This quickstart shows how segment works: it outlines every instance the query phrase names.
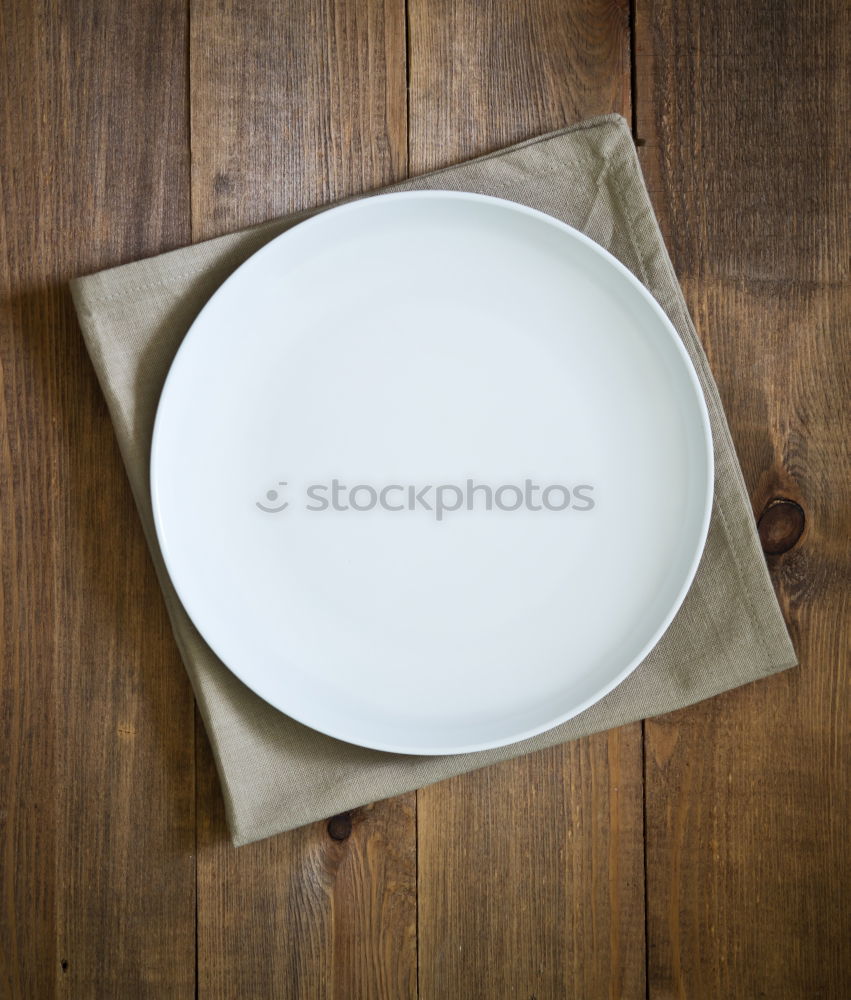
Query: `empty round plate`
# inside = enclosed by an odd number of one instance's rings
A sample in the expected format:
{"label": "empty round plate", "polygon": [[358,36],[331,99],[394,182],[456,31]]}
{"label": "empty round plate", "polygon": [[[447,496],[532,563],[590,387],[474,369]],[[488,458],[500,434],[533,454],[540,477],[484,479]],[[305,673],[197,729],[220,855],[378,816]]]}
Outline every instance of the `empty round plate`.
{"label": "empty round plate", "polygon": [[372,197],[328,210],[273,239],[226,280],[197,318],[174,359],[159,404],[150,459],[156,532],[169,573],[191,620],[221,660],[258,695],[300,722],[342,740],[373,748],[413,754],[448,754],[505,745],[545,730],[589,707],[628,675],[663,635],[692,581],[707,533],[713,482],[711,435],[702,391],[680,339],[656,301],[622,265],[590,239],[543,213],[499,199],[462,193],[420,192]]}

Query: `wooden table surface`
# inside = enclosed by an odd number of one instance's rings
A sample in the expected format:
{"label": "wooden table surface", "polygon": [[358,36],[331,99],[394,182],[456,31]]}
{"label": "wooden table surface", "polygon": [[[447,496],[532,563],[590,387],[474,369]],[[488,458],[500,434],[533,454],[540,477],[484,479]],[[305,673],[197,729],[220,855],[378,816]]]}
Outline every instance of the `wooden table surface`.
{"label": "wooden table surface", "polygon": [[[848,129],[851,20],[848,3],[733,0],[172,0],[2,0],[0,86],[2,217],[2,663],[0,667],[0,996],[16,998],[523,998],[846,998],[851,996],[849,840],[849,278]],[[66,279],[454,162],[610,110],[631,121],[652,198],[724,401],[781,602],[802,666],[689,709],[512,761],[239,850],[229,847],[212,759],[170,631],[104,404],[74,317]]]}

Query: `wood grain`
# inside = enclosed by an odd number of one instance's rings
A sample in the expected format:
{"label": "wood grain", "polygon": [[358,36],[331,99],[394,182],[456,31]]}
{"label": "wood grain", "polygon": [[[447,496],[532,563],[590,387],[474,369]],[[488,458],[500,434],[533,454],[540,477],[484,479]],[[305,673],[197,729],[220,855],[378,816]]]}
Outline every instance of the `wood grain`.
{"label": "wood grain", "polygon": [[2,449],[1,454],[3,659],[0,668],[0,830],[0,996],[21,998],[134,996],[188,998],[194,996],[194,796],[191,694],[176,653],[102,397],[88,360],[64,284],[70,276],[171,247],[189,238],[185,71],[185,10],[181,3],[84,5],[36,0],[30,3],[5,2],[0,9],[0,128],[2,319]]}
{"label": "wood grain", "polygon": [[633,725],[505,763],[424,789],[419,794],[419,996],[424,1000],[447,997],[644,998],[644,908],[641,725]]}
{"label": "wood grain", "polygon": [[848,4],[660,3],[638,3],[636,122],[651,192],[724,401],[776,585],[802,665],[798,669],[646,725],[647,858],[650,997],[828,998],[851,995],[851,919],[848,838],[851,721],[848,694],[849,606],[848,402],[851,377],[847,344],[849,321],[848,156],[849,36]]}
{"label": "wood grain", "polygon": [[630,116],[629,0],[533,0],[529,2],[483,3],[473,0],[408,0],[409,21],[410,135],[410,173],[423,173],[598,114],[616,112]]}
{"label": "wood grain", "polygon": [[407,169],[405,35],[405,0],[294,0],[283,5],[272,0],[190,0],[193,238],[200,239],[371,189],[404,177]]}
{"label": "wood grain", "polygon": [[[0,480],[3,655],[0,676],[0,997],[339,998],[644,997],[654,997],[831,998],[851,995],[849,828],[849,391],[848,188],[849,10],[838,0],[792,4],[635,0],[632,107],[629,0],[528,0],[487,5],[470,0],[144,0],[140,3],[0,0],[0,366]],[[228,844],[215,769],[170,632],[106,413],[64,286],[68,278],[427,170],[612,109],[633,117],[649,188],[725,402],[775,583],[802,662],[801,668],[645,725],[626,728],[491,768],[236,851]],[[646,830],[646,948],[643,826]]]}
{"label": "wood grain", "polygon": [[217,775],[199,728],[199,922],[198,927],[199,997],[316,998],[374,997],[378,1000],[401,1000],[416,996],[416,857],[415,796],[408,795],[354,811],[348,820],[331,826],[325,821],[236,850],[227,841]]}
{"label": "wood grain", "polygon": [[[637,725],[458,778],[422,791],[418,795],[419,877],[419,981],[422,1000],[450,997],[645,997],[641,726]],[[410,171],[417,174],[595,114],[616,111],[629,116],[630,70],[627,4],[534,2],[527,4],[444,3],[433,0],[409,0]]]}
{"label": "wood grain", "polygon": [[[191,3],[191,58],[193,235],[198,238],[378,186],[404,176],[406,165],[405,21],[403,0],[274,3],[268,0],[237,4]],[[346,820],[318,824],[234,851],[226,837],[218,786],[203,733],[199,729],[198,896],[199,997],[369,998],[399,1000],[416,994],[416,851],[415,796],[409,795],[355,812],[348,836]]]}

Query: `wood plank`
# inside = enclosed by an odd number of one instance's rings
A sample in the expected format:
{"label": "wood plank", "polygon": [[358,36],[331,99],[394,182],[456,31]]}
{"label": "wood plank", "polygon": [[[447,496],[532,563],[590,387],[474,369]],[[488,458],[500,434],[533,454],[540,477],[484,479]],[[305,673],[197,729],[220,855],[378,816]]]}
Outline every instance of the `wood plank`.
{"label": "wood plank", "polygon": [[296,0],[285,5],[268,0],[248,0],[237,5],[190,0],[191,64],[193,237],[197,240],[375,188],[406,176],[407,165],[407,121],[404,0]]}
{"label": "wood plank", "polygon": [[[447,997],[644,997],[642,755],[640,724],[490,768],[423,790],[418,795],[419,877],[419,983],[422,1000]],[[424,172],[602,112],[630,113],[628,3],[561,3],[551,0],[498,4],[409,0],[410,173]]]}
{"label": "wood plank", "polygon": [[851,995],[851,917],[848,836],[851,720],[848,693],[848,569],[851,526],[847,497],[850,370],[846,339],[851,313],[847,193],[849,140],[847,122],[851,28],[848,4],[677,3],[672,0],[639,1],[637,24],[637,127],[651,192],[721,391],[757,517],[779,499],[760,524],[770,568],[801,662],[801,668],[646,725],[647,860],[650,996],[832,998]]}
{"label": "wood plank", "polygon": [[[194,0],[191,7],[191,59],[193,236],[199,238],[371,188],[404,176],[407,164],[404,0],[296,1],[285,6],[266,0],[226,6]],[[416,852],[415,797],[410,795],[358,811],[330,826],[324,822],[235,851],[227,841],[218,786],[204,735],[198,730],[199,997],[365,997],[396,1000],[416,995]]]}
{"label": "wood plank", "polygon": [[616,112],[630,117],[629,0],[532,0],[525,2],[480,3],[475,0],[409,0],[410,66],[410,173],[426,172],[595,115]]}
{"label": "wood plank", "polygon": [[406,795],[234,850],[226,839],[224,815],[215,767],[202,730],[198,732],[199,935],[199,997],[245,997],[326,998],[369,997],[403,1000],[416,995],[416,855],[415,796]]}
{"label": "wood plank", "polygon": [[421,1000],[446,997],[534,997],[541,1000],[569,997],[644,998],[645,984],[641,725],[636,724],[508,762],[424,789],[418,794],[420,989]]}
{"label": "wood plank", "polygon": [[34,1],[0,7],[0,130],[2,318],[2,561],[3,660],[0,669],[0,821],[3,857],[0,872],[0,995],[11,997],[190,997],[194,995],[194,791],[191,693],[176,652],[101,394],[84,348],[64,282],[71,276],[176,245],[189,237],[185,69],[185,10],[181,2],[139,5]]}

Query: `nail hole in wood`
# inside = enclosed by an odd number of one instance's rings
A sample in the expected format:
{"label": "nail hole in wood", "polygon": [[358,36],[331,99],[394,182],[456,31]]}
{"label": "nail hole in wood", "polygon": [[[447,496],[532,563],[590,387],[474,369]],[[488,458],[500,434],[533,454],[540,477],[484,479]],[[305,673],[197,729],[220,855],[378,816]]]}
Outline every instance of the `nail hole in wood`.
{"label": "nail hole in wood", "polygon": [[67,959],[64,958],[60,960],[60,965],[63,973],[67,972],[69,965],[69,963]]}
{"label": "nail hole in wood", "polygon": [[787,552],[798,542],[804,530],[806,518],[803,508],[795,501],[785,498],[776,498],[767,505],[758,520],[758,531],[763,550],[766,554],[777,555]]}
{"label": "nail hole in wood", "polygon": [[327,825],[328,835],[336,841],[344,841],[350,836],[352,829],[352,818],[350,812],[344,812],[329,819]]}

